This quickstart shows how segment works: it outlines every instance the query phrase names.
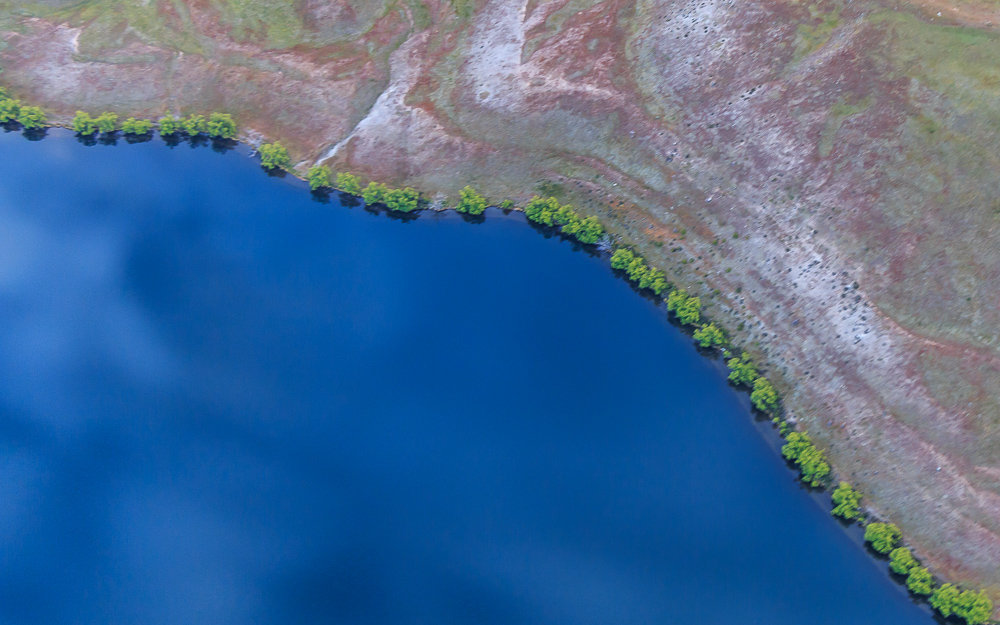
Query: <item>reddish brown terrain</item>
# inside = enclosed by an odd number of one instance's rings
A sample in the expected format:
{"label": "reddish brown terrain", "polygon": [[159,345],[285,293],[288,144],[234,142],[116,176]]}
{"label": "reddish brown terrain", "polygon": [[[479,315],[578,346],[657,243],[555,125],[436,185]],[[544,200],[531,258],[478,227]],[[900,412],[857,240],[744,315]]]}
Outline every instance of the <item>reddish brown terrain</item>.
{"label": "reddish brown terrain", "polygon": [[991,1],[783,0],[429,0],[175,0],[50,2],[0,2],[0,83],[65,121],[78,109],[148,115],[224,110],[234,113],[249,139],[281,139],[303,166],[319,161],[387,183],[412,185],[442,203],[470,182],[495,200],[551,193],[600,218],[682,286],[703,296],[709,314],[724,323],[761,361],[784,394],[786,409],[830,455],[839,473],[863,489],[869,509],[899,524],[918,555],[948,580],[986,589],[1000,601],[1000,37],[1000,6]]}

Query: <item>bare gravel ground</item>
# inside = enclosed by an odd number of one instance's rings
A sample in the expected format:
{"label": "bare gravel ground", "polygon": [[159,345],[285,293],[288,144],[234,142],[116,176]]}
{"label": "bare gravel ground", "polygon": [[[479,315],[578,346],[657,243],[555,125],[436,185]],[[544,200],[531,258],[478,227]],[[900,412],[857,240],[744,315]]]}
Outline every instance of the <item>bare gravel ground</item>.
{"label": "bare gravel ground", "polygon": [[947,579],[987,588],[1000,605],[1000,162],[1000,50],[998,9],[990,2],[647,0],[456,0],[449,2],[241,0],[237,2],[131,0],[58,4],[0,3],[0,82],[66,120],[77,109],[151,115],[229,110],[251,135],[281,139],[304,165],[320,161],[376,179],[451,197],[469,182],[497,200],[547,192],[600,217],[681,285],[704,296],[709,311],[750,348],[778,381],[790,413],[828,451],[840,473],[863,489],[871,510],[898,523],[921,557]]}

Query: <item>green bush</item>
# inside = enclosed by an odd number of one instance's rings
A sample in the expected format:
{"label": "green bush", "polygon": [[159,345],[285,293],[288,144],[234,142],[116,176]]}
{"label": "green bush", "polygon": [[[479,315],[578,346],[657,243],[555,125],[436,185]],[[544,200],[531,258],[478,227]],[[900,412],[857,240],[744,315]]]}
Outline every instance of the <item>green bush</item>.
{"label": "green bush", "polygon": [[336,188],[348,194],[357,196],[361,194],[362,190],[359,177],[353,174],[347,173],[338,173],[336,177]]}
{"label": "green bush", "polygon": [[505,199],[500,203],[499,208],[507,210],[512,209],[514,206],[514,202],[508,199]]}
{"label": "green bush", "polygon": [[72,121],[72,129],[79,134],[83,136],[90,136],[99,130],[96,121],[88,113],[81,111],[77,111]]}
{"label": "green bush", "polygon": [[933,591],[933,582],[931,574],[927,568],[917,566],[910,569],[906,583],[909,590],[915,594],[922,595],[930,595]]}
{"label": "green bush", "polygon": [[44,127],[46,123],[46,117],[42,109],[36,106],[21,106],[17,116],[17,121],[26,129],[32,130]]}
{"label": "green bush", "polygon": [[849,483],[841,481],[833,493],[832,498],[835,505],[832,514],[848,520],[853,520],[859,517],[859,504],[863,493],[853,488]]}
{"label": "green bush", "polygon": [[364,201],[367,205],[384,204],[387,199],[389,191],[388,187],[384,184],[375,182],[370,182],[363,190],[361,195]]}
{"label": "green bush", "polygon": [[886,554],[892,551],[901,538],[901,533],[896,525],[889,523],[874,522],[869,524],[865,529],[864,540],[871,543],[873,549],[882,554]]}
{"label": "green bush", "polygon": [[94,120],[96,123],[99,131],[103,133],[108,134],[115,132],[117,130],[118,116],[117,114],[110,112],[103,112]]}
{"label": "green bush", "polygon": [[991,601],[984,591],[976,592],[969,590],[965,590],[959,595],[954,610],[957,615],[965,619],[968,625],[983,625],[989,621],[993,610],[993,605]]}
{"label": "green bush", "polygon": [[162,136],[167,136],[176,134],[182,130],[182,124],[180,120],[169,114],[159,120],[159,131]]}
{"label": "green bush", "polygon": [[945,584],[934,590],[930,598],[930,603],[940,614],[946,618],[950,616],[954,613],[957,606],[958,599],[961,593],[953,584]]}
{"label": "green bush", "polygon": [[195,136],[207,132],[208,128],[208,124],[204,115],[196,114],[190,114],[181,124],[184,131],[191,136]]}
{"label": "green bush", "polygon": [[[604,231],[600,223],[596,217],[591,216],[581,220],[577,218],[571,221],[562,227],[563,232],[574,236],[583,243],[588,244],[593,244],[597,243]],[[666,288],[665,277],[664,280],[664,286],[657,294]]]}
{"label": "green bush", "polygon": [[226,113],[218,113],[214,112],[210,114],[205,131],[210,136],[214,138],[233,139],[237,136],[237,127],[231,115]]}
{"label": "green bush", "polygon": [[731,369],[728,379],[738,385],[752,386],[759,375],[753,363],[748,354],[745,353],[740,356],[732,358],[727,361],[727,366]]}
{"label": "green bush", "polygon": [[470,186],[466,186],[460,192],[460,200],[455,210],[461,213],[466,213],[472,215],[481,215],[485,210],[487,203],[484,197],[479,194]]}
{"label": "green bush", "polygon": [[258,150],[261,156],[261,162],[264,167],[268,169],[289,169],[291,166],[291,159],[286,149],[278,142],[266,143],[261,145]]}
{"label": "green bush", "polygon": [[417,209],[419,204],[419,193],[414,189],[409,187],[402,189],[392,189],[387,192],[386,196],[385,203],[390,210],[402,212],[411,212]]}
{"label": "green bush", "polygon": [[145,135],[150,134],[153,125],[151,121],[143,119],[137,119],[133,117],[129,117],[122,123],[122,130],[124,134],[131,135]]}
{"label": "green bush", "polygon": [[699,298],[690,296],[682,288],[671,292],[668,298],[667,306],[668,310],[674,313],[679,321],[685,325],[696,325],[700,320],[700,315],[701,303]]}
{"label": "green bush", "polygon": [[774,412],[778,407],[778,395],[772,384],[765,377],[759,377],[755,380],[753,390],[751,393],[751,400],[754,406],[759,410],[763,412],[770,413]]}
{"label": "green bush", "polygon": [[330,186],[332,182],[332,173],[329,167],[321,165],[317,165],[310,168],[307,174],[307,178],[311,191]]}
{"label": "green bush", "polygon": [[20,111],[20,101],[15,99],[5,97],[0,100],[0,123],[5,123],[16,120]]}
{"label": "green bush", "polygon": [[903,547],[894,548],[890,553],[890,566],[891,570],[901,575],[908,575],[911,569],[919,565],[912,555],[911,551],[907,548]]}
{"label": "green bush", "polygon": [[554,225],[555,215],[560,208],[558,200],[553,197],[544,199],[534,195],[525,207],[525,214],[529,220],[549,226]]}
{"label": "green bush", "polygon": [[720,347],[725,347],[728,342],[723,331],[712,322],[707,325],[698,329],[693,333],[693,337],[703,348]]}
{"label": "green bush", "polygon": [[620,249],[615,251],[611,258],[611,264],[612,268],[621,270],[627,273],[630,280],[637,283],[639,287],[651,289],[655,294],[659,295],[668,288],[668,284],[662,271],[648,267],[643,259],[627,249]]}
{"label": "green bush", "polygon": [[830,468],[822,453],[812,442],[806,433],[789,432],[786,443],[782,448],[782,453],[784,457],[798,465],[801,473],[802,479],[814,487],[820,486],[829,473]]}

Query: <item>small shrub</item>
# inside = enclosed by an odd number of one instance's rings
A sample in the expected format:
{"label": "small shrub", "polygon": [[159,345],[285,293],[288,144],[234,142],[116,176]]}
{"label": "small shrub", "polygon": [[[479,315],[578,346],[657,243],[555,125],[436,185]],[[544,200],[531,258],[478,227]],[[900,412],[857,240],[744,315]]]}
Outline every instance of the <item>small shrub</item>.
{"label": "small shrub", "polygon": [[191,114],[181,123],[183,130],[192,137],[207,132],[208,128],[207,120],[204,115],[196,114]]}
{"label": "small shrub", "polygon": [[226,113],[219,113],[213,112],[210,115],[204,130],[211,138],[232,139],[236,137],[237,133],[237,127],[231,115]]}
{"label": "small shrub", "polygon": [[182,122],[177,118],[168,114],[159,120],[159,131],[161,135],[167,136],[176,134],[182,130]]}
{"label": "small shrub", "polygon": [[946,618],[952,615],[955,611],[960,593],[958,589],[952,584],[946,584],[934,590],[929,601],[932,607],[936,609],[940,614]]}
{"label": "small shrub", "polygon": [[700,346],[704,348],[725,347],[728,342],[723,331],[713,323],[711,323],[703,327],[697,329],[693,334],[693,338],[698,342]]}
{"label": "small shrub", "polygon": [[414,189],[410,187],[390,190],[386,193],[385,203],[390,210],[401,212],[411,212],[417,209],[419,204],[419,193]]}
{"label": "small shrub", "polygon": [[906,582],[908,589],[915,594],[922,595],[930,595],[933,591],[933,582],[931,574],[927,568],[917,566],[911,568]]}
{"label": "small shrub", "polygon": [[83,136],[90,136],[97,132],[98,128],[96,121],[87,113],[82,111],[77,111],[72,121],[72,129],[77,133]]}
{"label": "small shrub", "polygon": [[278,142],[262,144],[258,150],[261,156],[261,162],[264,167],[268,169],[283,169],[288,170],[291,166],[291,159],[286,149]]}
{"label": "small shrub", "polygon": [[738,385],[752,386],[759,375],[753,363],[748,354],[745,353],[738,357],[735,357],[727,361],[727,366],[731,369],[728,379]]}
{"label": "small shrub", "polygon": [[668,298],[667,306],[668,310],[674,313],[679,321],[685,325],[696,325],[700,320],[700,313],[701,305],[700,298],[690,296],[682,288],[671,292]]}
{"label": "small shrub", "polygon": [[560,208],[558,200],[553,197],[543,199],[535,195],[525,207],[525,213],[529,220],[549,226],[554,225],[555,214]]}
{"label": "small shrub", "polygon": [[41,128],[45,126],[47,119],[42,109],[36,106],[21,106],[17,116],[17,121],[26,129],[31,130]]}
{"label": "small shrub", "polygon": [[20,110],[20,101],[15,99],[5,97],[0,100],[0,123],[6,123],[17,120]]}
{"label": "small shrub", "polygon": [[347,173],[338,173],[336,177],[336,188],[348,194],[357,196],[361,194],[362,190],[359,177],[353,174]]}
{"label": "small shrub", "polygon": [[456,208],[456,212],[465,213],[472,215],[481,215],[485,210],[487,203],[484,197],[479,194],[470,186],[466,186],[460,192],[460,200]]}
{"label": "small shrub", "polygon": [[820,486],[831,470],[820,449],[816,448],[806,433],[789,432],[786,443],[782,448],[782,453],[784,457],[798,465],[800,469],[802,480],[814,487]]}
{"label": "small shrub", "polygon": [[143,119],[137,119],[133,117],[129,117],[122,123],[122,130],[124,134],[141,136],[142,135],[147,135],[151,133],[153,125],[151,121]]}
{"label": "small shrub", "polygon": [[329,167],[322,165],[317,165],[310,168],[307,174],[307,179],[309,183],[310,189],[314,191],[318,189],[331,186],[332,180],[332,173]]}
{"label": "small shrub", "polygon": [[991,601],[984,591],[976,592],[969,590],[965,590],[959,595],[954,610],[957,615],[965,619],[968,625],[983,625],[989,621],[993,610],[993,605]]}
{"label": "small shrub", "polygon": [[94,120],[100,132],[107,134],[113,133],[117,130],[118,122],[118,114],[111,112],[103,112]]}
{"label": "small shrub", "polygon": [[362,190],[362,198],[367,205],[384,204],[387,199],[389,191],[388,187],[384,184],[375,182],[371,182]]}
{"label": "small shrub", "polygon": [[883,554],[887,554],[893,550],[898,542],[901,538],[901,533],[896,525],[889,523],[874,522],[869,524],[865,529],[864,540],[871,543],[873,549],[878,552]]}
{"label": "small shrub", "polygon": [[763,377],[759,377],[755,380],[753,390],[751,394],[751,400],[753,404],[758,410],[768,413],[774,412],[778,407],[778,396],[776,391],[768,380]]}
{"label": "small shrub", "polygon": [[894,548],[890,553],[890,566],[891,570],[900,575],[908,575],[911,569],[919,565],[912,555],[911,551],[907,548],[903,547]]}
{"label": "small shrub", "polygon": [[848,483],[842,481],[834,491],[832,498],[835,505],[832,514],[848,520],[853,520],[859,517],[859,504],[862,497],[862,493],[854,488]]}

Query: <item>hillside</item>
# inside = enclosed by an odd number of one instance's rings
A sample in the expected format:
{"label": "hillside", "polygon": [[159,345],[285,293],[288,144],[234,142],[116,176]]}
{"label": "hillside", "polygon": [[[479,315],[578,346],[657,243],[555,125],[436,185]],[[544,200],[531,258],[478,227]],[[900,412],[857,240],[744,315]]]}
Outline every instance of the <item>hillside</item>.
{"label": "hillside", "polygon": [[827,451],[839,471],[865,491],[868,505],[897,524],[935,571],[957,582],[986,587],[1000,604],[1000,79],[1000,8],[991,2],[792,1],[770,0],[604,0],[401,2],[386,0],[178,0],[53,2],[0,2],[0,83],[67,120],[78,109],[149,115],[226,110],[253,136],[281,140],[304,165],[319,161],[384,182],[411,185],[442,201],[470,182],[493,199],[524,200],[535,193],[553,194],[600,218],[681,284],[709,301],[708,309],[758,355],[785,395],[785,406]]}

